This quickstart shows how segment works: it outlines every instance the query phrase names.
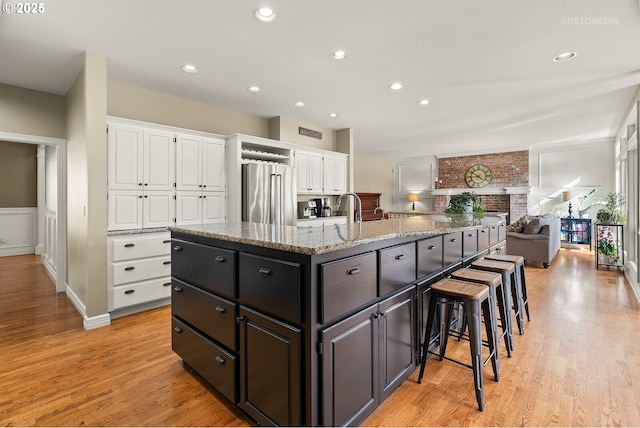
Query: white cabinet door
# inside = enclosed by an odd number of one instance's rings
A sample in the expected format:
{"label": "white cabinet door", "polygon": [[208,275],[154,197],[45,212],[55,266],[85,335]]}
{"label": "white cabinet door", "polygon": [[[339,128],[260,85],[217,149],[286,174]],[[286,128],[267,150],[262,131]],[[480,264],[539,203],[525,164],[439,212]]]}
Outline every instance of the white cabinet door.
{"label": "white cabinet door", "polygon": [[112,190],[108,194],[108,230],[115,230],[141,229],[143,216],[143,196],[142,191]]}
{"label": "white cabinet door", "polygon": [[324,193],[329,194],[341,194],[347,191],[347,157],[339,155],[325,155],[324,160]]}
{"label": "white cabinet door", "polygon": [[143,228],[147,228],[166,227],[174,225],[175,211],[176,202],[174,198],[174,191],[145,191],[143,198],[143,217],[142,224]]}
{"label": "white cabinet door", "polygon": [[347,181],[348,157],[336,157],[335,172],[335,177],[336,193],[341,194],[347,191]]}
{"label": "white cabinet door", "polygon": [[327,155],[324,159],[324,184],[323,188],[324,192],[329,194],[335,191],[336,186],[335,181],[336,159],[333,157]]}
{"label": "white cabinet door", "polygon": [[202,222],[201,218],[202,212],[202,192],[197,191],[195,192],[189,192],[181,191],[176,194],[176,225],[198,224]]}
{"label": "white cabinet door", "polygon": [[129,190],[137,190],[143,188],[143,165],[142,161],[143,155],[143,128],[118,124],[109,124],[108,129],[108,183],[110,189]]}
{"label": "white cabinet door", "polygon": [[226,185],[225,160],[225,141],[216,139],[204,138],[202,142],[202,182],[204,190],[211,191],[224,191]]}
{"label": "white cabinet door", "polygon": [[295,165],[297,177],[297,189],[298,193],[309,193],[311,189],[309,181],[310,157],[310,153],[298,150],[296,150],[295,155]]}
{"label": "white cabinet door", "polygon": [[310,157],[309,180],[311,194],[312,193],[318,193],[322,192],[323,186],[323,155],[319,153],[310,152]]}
{"label": "white cabinet door", "polygon": [[204,223],[221,222],[225,222],[225,194],[222,192],[204,192],[202,200],[202,220]]}
{"label": "white cabinet door", "polygon": [[202,172],[202,162],[201,158],[202,144],[202,138],[183,134],[177,135],[176,154],[176,189],[192,191],[202,189],[202,184],[201,180]]}
{"label": "white cabinet door", "polygon": [[175,144],[174,142],[175,134],[173,133],[145,128],[144,133],[143,156],[143,173],[144,177],[143,182],[145,190],[173,190],[175,179]]}
{"label": "white cabinet door", "polygon": [[296,163],[295,165],[297,177],[297,187],[298,193],[303,193],[318,194],[322,193],[323,185],[323,157],[321,153],[310,152],[297,150],[295,154]]}

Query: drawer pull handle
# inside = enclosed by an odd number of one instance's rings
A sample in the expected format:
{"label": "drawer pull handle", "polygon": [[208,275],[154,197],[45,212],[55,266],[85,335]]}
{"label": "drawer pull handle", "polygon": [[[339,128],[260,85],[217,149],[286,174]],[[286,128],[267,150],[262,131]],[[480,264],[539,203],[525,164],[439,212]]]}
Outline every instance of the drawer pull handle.
{"label": "drawer pull handle", "polygon": [[132,289],[124,291],[124,294],[131,294],[135,292],[135,290]]}
{"label": "drawer pull handle", "polygon": [[227,261],[226,260],[224,257],[220,256],[217,256],[213,259],[217,262],[223,263]]}
{"label": "drawer pull handle", "polygon": [[404,254],[400,254],[395,256],[395,260],[400,260],[404,258]]}
{"label": "drawer pull handle", "polygon": [[244,316],[240,316],[236,318],[236,321],[238,324],[245,320],[245,317]]}
{"label": "drawer pull handle", "polygon": [[452,242],[456,242],[457,240],[457,238],[453,238],[449,241]]}
{"label": "drawer pull handle", "polygon": [[225,313],[226,311],[227,310],[223,307],[218,305],[217,307],[216,305],[216,311],[220,313]]}
{"label": "drawer pull handle", "polygon": [[171,242],[170,238],[169,240],[163,240],[163,244],[167,243],[171,243]]}
{"label": "drawer pull handle", "polygon": [[481,233],[486,233],[487,231],[483,229],[482,231],[481,229]]}
{"label": "drawer pull handle", "polygon": [[171,282],[167,282],[162,285],[165,287],[170,286],[172,283]]}
{"label": "drawer pull handle", "polygon": [[174,251],[182,251],[182,247],[178,245],[174,247]]}
{"label": "drawer pull handle", "polygon": [[127,267],[125,267],[124,270],[127,271],[131,271],[135,269],[135,267],[129,266]]}
{"label": "drawer pull handle", "polygon": [[435,245],[431,245],[426,248],[429,250],[433,250],[437,247]]}
{"label": "drawer pull handle", "polygon": [[272,271],[269,269],[265,268],[261,268],[257,271],[261,274],[264,274],[269,276],[272,275]]}
{"label": "drawer pull handle", "polygon": [[134,247],[136,245],[132,243],[128,243],[123,246],[126,248]]}
{"label": "drawer pull handle", "polygon": [[183,330],[179,327],[175,327],[174,330],[177,333],[182,333]]}
{"label": "drawer pull handle", "polygon": [[165,261],[164,260],[163,265],[167,265],[171,264],[171,261]]}
{"label": "drawer pull handle", "polygon": [[474,233],[470,233],[466,236],[471,237],[475,236],[472,234]]}
{"label": "drawer pull handle", "polygon": [[359,273],[360,273],[360,271],[359,267],[355,267],[348,269],[346,273],[348,274],[346,275],[355,275]]}
{"label": "drawer pull handle", "polygon": [[183,291],[183,289],[181,287],[177,286],[175,288],[174,286],[174,291],[178,292],[179,293]]}
{"label": "drawer pull handle", "polygon": [[226,361],[225,360],[225,359],[220,356],[216,356],[215,360],[221,365],[224,365]]}

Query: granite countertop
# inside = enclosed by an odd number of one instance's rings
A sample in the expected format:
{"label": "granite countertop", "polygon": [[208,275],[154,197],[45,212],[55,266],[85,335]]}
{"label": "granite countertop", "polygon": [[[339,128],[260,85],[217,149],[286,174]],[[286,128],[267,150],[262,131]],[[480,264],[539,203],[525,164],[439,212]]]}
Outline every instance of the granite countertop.
{"label": "granite countertop", "polygon": [[364,222],[360,225],[354,223],[314,228],[299,228],[295,226],[287,226],[257,223],[239,222],[216,223],[193,225],[181,225],[167,228],[171,231],[210,238],[309,255],[322,254],[367,244],[402,237],[426,237],[498,224],[503,220],[498,217],[486,217],[464,226],[453,226],[446,216],[438,215],[424,216],[420,216]]}
{"label": "granite countertop", "polygon": [[107,236],[117,236],[132,235],[137,234],[148,233],[167,232],[169,229],[166,227],[160,227],[156,228],[138,229],[108,231]]}

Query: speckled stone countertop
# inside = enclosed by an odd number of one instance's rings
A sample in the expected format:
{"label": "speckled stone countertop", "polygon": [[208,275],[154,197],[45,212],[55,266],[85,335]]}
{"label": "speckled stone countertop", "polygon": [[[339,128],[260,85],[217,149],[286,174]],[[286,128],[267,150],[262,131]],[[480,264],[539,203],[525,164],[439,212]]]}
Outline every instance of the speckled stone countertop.
{"label": "speckled stone countertop", "polygon": [[109,231],[107,236],[117,236],[130,235],[146,233],[150,233],[167,232],[169,228],[163,227],[158,227],[160,228],[138,229],[125,230]]}
{"label": "speckled stone countertop", "polygon": [[179,232],[204,237],[309,255],[322,254],[376,242],[402,237],[425,237],[488,226],[500,223],[501,219],[497,217],[486,217],[466,226],[457,227],[452,225],[447,217],[441,215],[420,216],[364,222],[360,225],[354,223],[314,228],[299,228],[295,226],[289,226],[241,222],[217,223],[169,227],[170,231]]}

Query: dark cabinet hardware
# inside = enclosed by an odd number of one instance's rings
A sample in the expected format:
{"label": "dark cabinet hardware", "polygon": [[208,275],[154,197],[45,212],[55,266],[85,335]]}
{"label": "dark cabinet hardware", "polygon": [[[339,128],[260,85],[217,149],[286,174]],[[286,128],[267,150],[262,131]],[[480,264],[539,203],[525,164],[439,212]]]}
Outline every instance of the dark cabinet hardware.
{"label": "dark cabinet hardware", "polygon": [[148,186],[148,183],[144,183],[144,186]]}
{"label": "dark cabinet hardware", "polygon": [[223,263],[227,261],[226,260],[224,257],[220,256],[217,256],[213,259],[217,262]]}
{"label": "dark cabinet hardware", "polygon": [[206,184],[202,186],[205,188],[208,186]]}
{"label": "dark cabinet hardware", "polygon": [[127,271],[131,271],[135,269],[135,267],[129,266],[127,267],[125,267],[124,270]]}
{"label": "dark cabinet hardware", "polygon": [[457,240],[457,238],[452,238],[451,237],[450,242],[456,242]]}
{"label": "dark cabinet hardware", "polygon": [[488,232],[484,229],[481,229],[480,232],[481,233],[485,233]]}
{"label": "dark cabinet hardware", "polygon": [[217,360],[215,361],[222,365],[226,363],[225,359],[220,356],[216,356],[215,360]]}
{"label": "dark cabinet hardware", "polygon": [[182,247],[178,245],[174,247],[174,251],[182,251]]}
{"label": "dark cabinet hardware", "polygon": [[171,282],[167,282],[163,284],[164,287],[172,285],[171,284]]}
{"label": "dark cabinet hardware", "polygon": [[164,260],[163,265],[167,265],[171,264],[171,261],[165,261]]}
{"label": "dark cabinet hardware", "polygon": [[174,330],[177,333],[181,333],[184,331],[179,327],[175,327]]}
{"label": "dark cabinet hardware", "polygon": [[132,289],[124,291],[124,294],[131,294],[135,292],[135,290]]}
{"label": "dark cabinet hardware", "polygon": [[219,306],[215,306],[217,307],[215,308],[217,312],[221,313],[225,313],[226,311],[227,310],[223,307],[218,305]]}
{"label": "dark cabinet hardware", "polygon": [[183,291],[183,289],[181,287],[177,286],[175,288],[174,286],[174,291],[178,292],[178,293]]}
{"label": "dark cabinet hardware", "polygon": [[355,267],[348,269],[346,273],[348,274],[346,275],[355,275],[359,273],[360,273],[360,271],[359,267]]}
{"label": "dark cabinet hardware", "polygon": [[126,248],[134,247],[136,245],[132,243],[128,243],[123,246]]}
{"label": "dark cabinet hardware", "polygon": [[395,256],[395,260],[400,260],[404,258],[404,254],[400,254]]}
{"label": "dark cabinet hardware", "polygon": [[470,233],[466,236],[471,237],[475,236],[472,234],[474,233]]}
{"label": "dark cabinet hardware", "polygon": [[144,198],[148,198],[148,195],[144,195]]}
{"label": "dark cabinet hardware", "polygon": [[240,316],[236,318],[236,321],[238,324],[245,320],[245,317],[244,316]]}
{"label": "dark cabinet hardware", "polygon": [[139,186],[142,186],[144,184],[142,183],[138,183]]}
{"label": "dark cabinet hardware", "polygon": [[272,275],[272,271],[270,269],[264,268],[259,268],[258,272],[261,274],[264,274],[269,276]]}
{"label": "dark cabinet hardware", "polygon": [[166,243],[171,243],[171,242],[170,238],[169,240],[163,240],[163,244]]}
{"label": "dark cabinet hardware", "polygon": [[437,247],[434,245],[430,245],[426,248],[429,250],[433,250]]}
{"label": "dark cabinet hardware", "polygon": [[143,198],[143,196],[141,195],[137,196],[140,198]]}

